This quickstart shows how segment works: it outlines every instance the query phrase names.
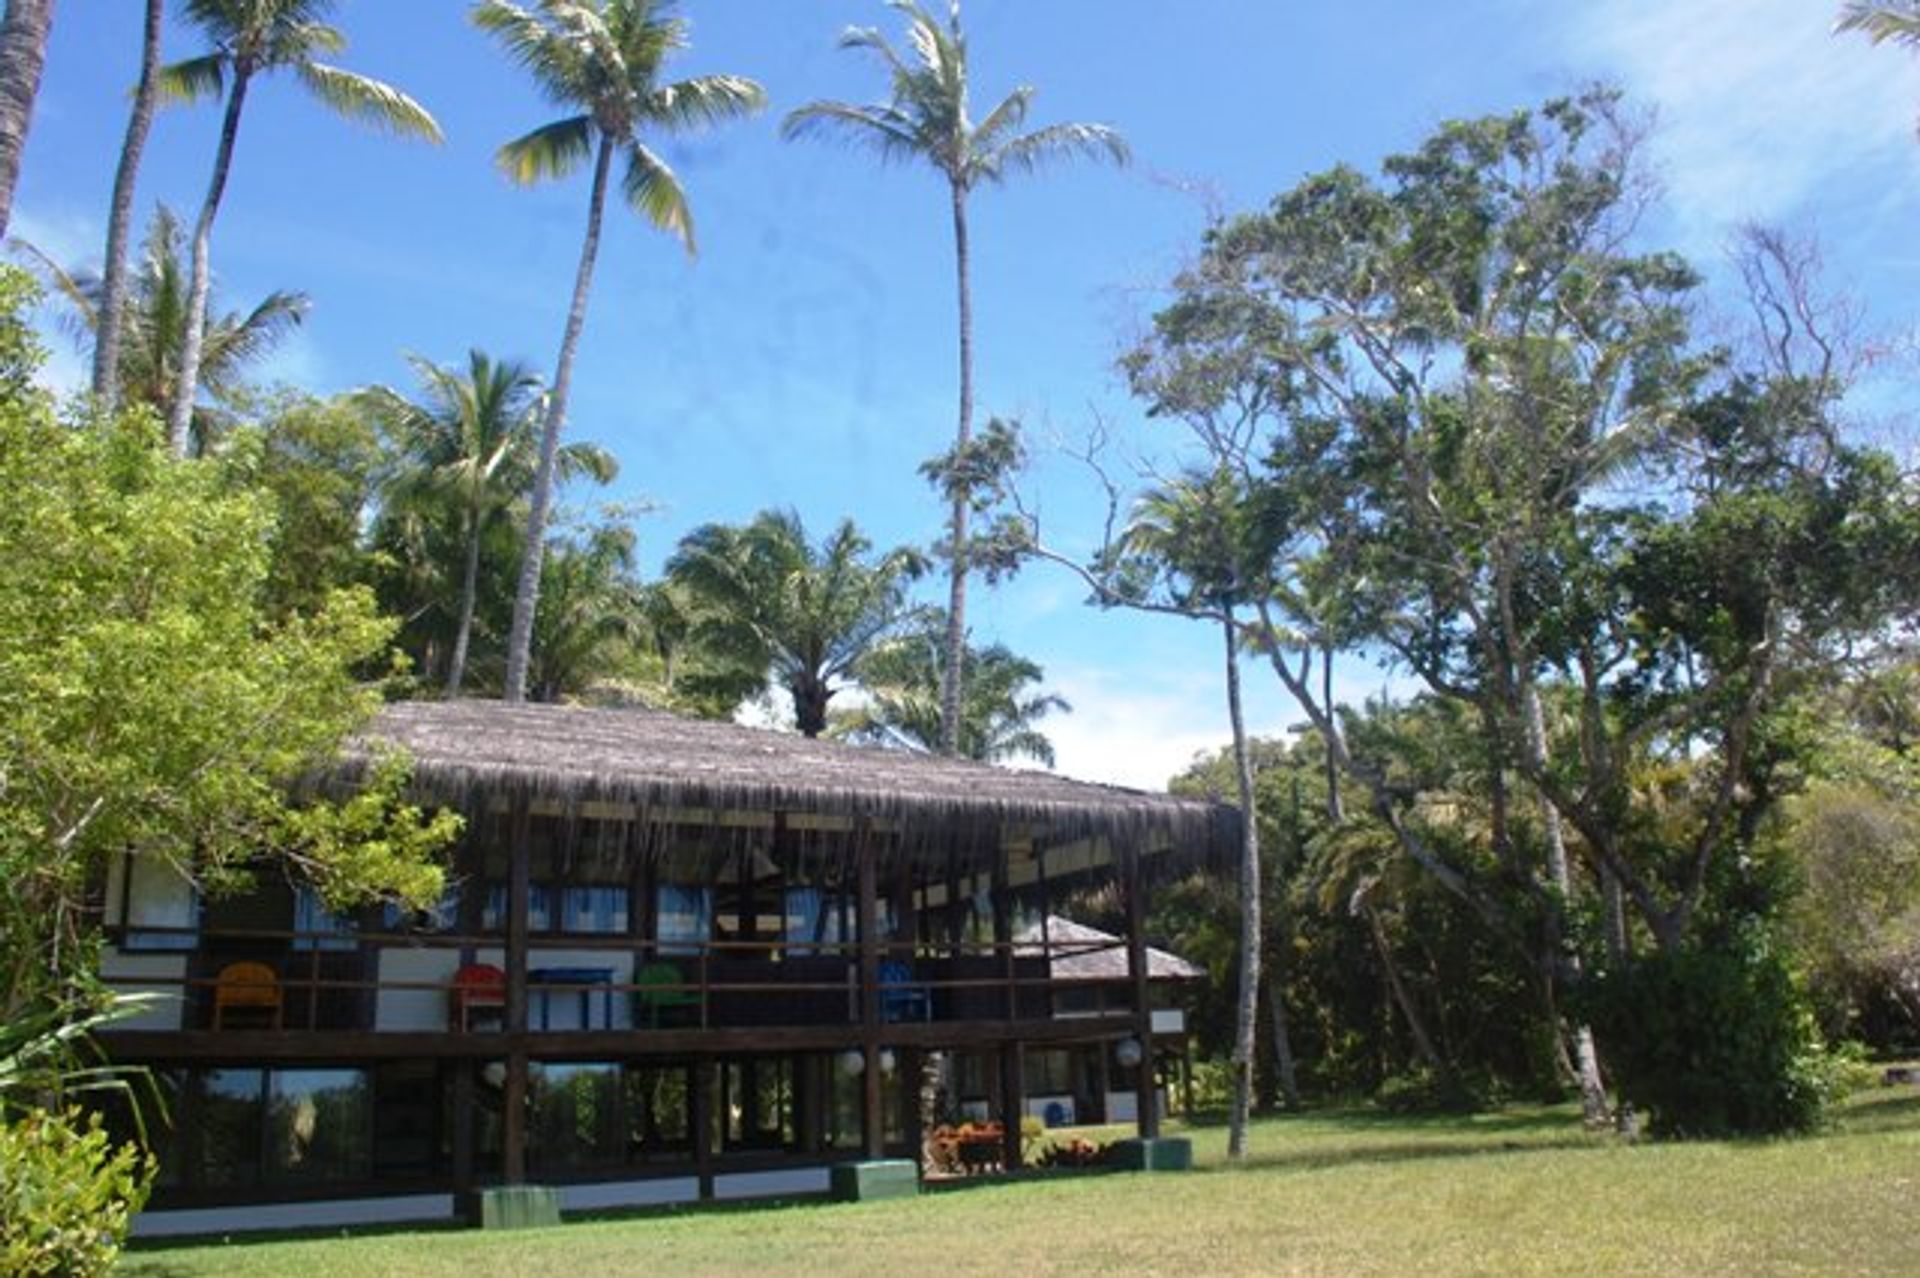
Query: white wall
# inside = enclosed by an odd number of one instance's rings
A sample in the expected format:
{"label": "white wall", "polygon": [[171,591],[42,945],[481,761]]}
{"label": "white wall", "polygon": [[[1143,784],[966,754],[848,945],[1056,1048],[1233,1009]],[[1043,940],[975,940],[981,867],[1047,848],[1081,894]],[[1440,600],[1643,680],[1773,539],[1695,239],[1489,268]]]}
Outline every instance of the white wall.
{"label": "white wall", "polygon": [[390,1197],[143,1212],[133,1222],[131,1233],[136,1238],[243,1233],[265,1231],[321,1228],[448,1219],[455,1214],[452,1194],[423,1194]]}
{"label": "white wall", "polygon": [[[112,1030],[176,1030],[181,1029],[187,989],[178,981],[186,975],[187,955],[177,953],[126,953],[113,946],[103,948],[100,974],[109,985],[121,992],[152,992],[156,997],[154,1005],[140,1014],[115,1023]],[[144,984],[141,978],[164,981],[159,984]]]}

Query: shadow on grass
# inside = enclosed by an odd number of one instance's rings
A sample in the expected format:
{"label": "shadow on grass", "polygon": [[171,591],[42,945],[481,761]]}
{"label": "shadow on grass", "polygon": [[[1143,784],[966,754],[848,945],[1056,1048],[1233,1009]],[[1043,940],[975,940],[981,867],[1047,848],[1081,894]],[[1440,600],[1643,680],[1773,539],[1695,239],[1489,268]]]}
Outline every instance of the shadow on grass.
{"label": "shadow on grass", "polygon": [[1839,1114],[1837,1130],[1841,1135],[1877,1133],[1897,1129],[1910,1129],[1920,1125],[1920,1090],[1910,1087],[1892,1088],[1860,1094]]}

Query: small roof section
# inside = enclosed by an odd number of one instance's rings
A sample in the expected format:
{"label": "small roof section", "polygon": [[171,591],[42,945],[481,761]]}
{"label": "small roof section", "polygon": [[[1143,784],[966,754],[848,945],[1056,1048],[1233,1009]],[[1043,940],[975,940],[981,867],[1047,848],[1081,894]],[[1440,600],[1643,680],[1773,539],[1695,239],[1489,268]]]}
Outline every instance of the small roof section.
{"label": "small roof section", "polygon": [[[1128,957],[1124,941],[1108,933],[1056,915],[1047,916],[1044,937],[1054,947],[1065,945],[1072,947],[1069,953],[1054,956],[1050,965],[1050,978],[1057,981],[1106,981],[1128,979]],[[1149,980],[1199,980],[1207,974],[1197,965],[1166,951],[1148,946],[1146,953]],[[1036,923],[1015,936],[1015,943],[1028,954],[1041,954],[1042,926]]]}
{"label": "small roof section", "polygon": [[898,822],[899,826],[981,832],[1019,822],[1040,826],[1049,840],[1105,836],[1121,841],[1172,847],[1210,859],[1231,857],[1237,844],[1238,811],[1223,805],[908,751],[863,747],[647,710],[458,700],[391,703],[346,754],[345,771],[351,779],[381,742],[410,753],[418,787],[441,802],[464,804],[499,791],[535,801],[632,803],[653,810],[698,808],[840,814]]}

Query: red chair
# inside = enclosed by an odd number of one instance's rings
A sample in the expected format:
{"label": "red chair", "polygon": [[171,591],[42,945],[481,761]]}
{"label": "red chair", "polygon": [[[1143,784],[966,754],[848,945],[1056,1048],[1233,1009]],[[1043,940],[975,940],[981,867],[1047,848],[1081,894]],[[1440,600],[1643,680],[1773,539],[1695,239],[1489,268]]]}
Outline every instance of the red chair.
{"label": "red chair", "polygon": [[473,1013],[477,1010],[484,1011],[503,1022],[506,1003],[506,975],[499,967],[489,964],[469,964],[457,969],[450,988],[450,1008],[453,1027],[463,1032],[471,1030]]}

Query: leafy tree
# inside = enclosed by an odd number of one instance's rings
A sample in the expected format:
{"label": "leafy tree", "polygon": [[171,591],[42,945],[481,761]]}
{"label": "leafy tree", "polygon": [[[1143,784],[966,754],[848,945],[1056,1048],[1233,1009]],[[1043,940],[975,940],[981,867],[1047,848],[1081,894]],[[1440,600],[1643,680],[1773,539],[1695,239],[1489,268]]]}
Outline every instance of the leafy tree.
{"label": "leafy tree", "polygon": [[[1050,162],[1071,157],[1107,158],[1124,165],[1130,154],[1118,132],[1098,124],[1056,124],[1021,133],[1035,90],[1029,86],[1017,87],[975,124],[969,112],[970,75],[957,0],[944,28],[914,0],[888,0],[906,21],[908,50],[902,53],[877,29],[853,26],[841,34],[840,47],[870,52],[889,78],[890,94],[886,101],[867,105],[818,100],[791,111],[782,124],[783,137],[833,136],[873,148],[883,161],[922,161],[932,166],[947,182],[955,247],[959,313],[959,410],[952,459],[965,456],[973,439],[973,332],[967,197],[982,184],[998,184],[1013,172],[1030,172]],[[950,512],[946,550],[950,565],[942,720],[949,734],[958,731],[964,679],[970,501],[965,486],[948,485]],[[957,736],[941,741],[942,753],[957,752]]]}
{"label": "leafy tree", "polygon": [[903,547],[875,556],[871,543],[850,520],[843,521],[816,547],[797,514],[791,511],[766,511],[744,526],[706,524],[685,536],[667,564],[667,575],[693,604],[699,641],[743,675],[748,695],[757,695],[775,682],[791,695],[798,729],[811,738],[827,729],[829,702],[875,645],[909,618],[907,589],[925,568],[920,555]]}
{"label": "leafy tree", "polygon": [[0,238],[4,238],[9,224],[12,202],[43,69],[54,16],[54,0],[10,0],[0,18]]}
{"label": "leafy tree", "polygon": [[[477,349],[470,352],[465,372],[412,358],[423,401],[412,402],[390,387],[377,387],[365,393],[361,401],[389,427],[403,458],[386,490],[390,501],[431,518],[450,517],[463,550],[455,627],[444,687],[448,696],[459,695],[464,680],[479,590],[482,549],[489,524],[526,499],[534,474],[537,421],[543,402],[539,378],[522,363],[497,361]],[[562,448],[558,462],[562,480],[585,474],[601,485],[612,481],[618,465],[603,448],[579,442]]]}
{"label": "leafy tree", "polygon": [[569,311],[548,399],[508,642],[504,698],[518,702],[525,694],[552,495],[577,350],[589,300],[611,168],[616,154],[625,161],[621,193],[632,210],[677,237],[691,254],[695,245],[691,212],[676,174],[649,146],[644,135],[682,131],[740,118],[761,108],[765,94],[757,83],[735,75],[708,75],[669,83],[661,80],[668,58],[688,45],[688,23],[672,15],[669,0],[543,0],[535,11],[506,0],[482,0],[471,10],[475,24],[498,39],[553,103],[578,111],[500,147],[496,161],[512,181],[523,184],[566,177],[593,160],[587,223]]}
{"label": "leafy tree", "polygon": [[[834,717],[833,732],[850,740],[936,752],[942,747],[941,701],[945,622],[937,612],[924,614],[919,624],[878,644],[856,664],[855,675],[866,697],[864,704]],[[1033,690],[1043,683],[1044,670],[1035,662],[996,642],[983,648],[969,647],[966,659],[971,674],[966,684],[957,746],[961,757],[996,763],[1025,758],[1051,768],[1055,763],[1054,747],[1038,723],[1049,715],[1072,711],[1068,701],[1056,694]]]}
{"label": "leafy tree", "polygon": [[583,536],[553,539],[535,629],[534,661],[530,673],[530,693],[535,700],[550,701],[591,693],[605,680],[632,674],[646,639],[646,616],[635,558],[636,540],[632,530],[623,524],[605,523],[587,529]]}
{"label": "leafy tree", "polygon": [[159,97],[161,45],[165,0],[145,0],[141,68],[117,165],[110,206],[99,310],[100,316],[92,367],[92,393],[109,413],[118,405],[123,311],[128,285],[126,272],[138,172]]}
{"label": "leafy tree", "polygon": [[404,767],[386,766],[351,800],[294,807],[289,790],[373,714],[379,694],[354,674],[384,649],[391,631],[364,590],[334,592],[313,612],[271,621],[260,610],[272,534],[270,504],[221,465],[174,462],[159,447],[145,413],[69,428],[37,394],[9,392],[0,397],[0,479],[14,495],[0,512],[0,538],[12,567],[0,579],[0,676],[8,688],[0,721],[0,970],[0,1021],[54,998],[70,976],[88,969],[85,894],[112,855],[161,858],[215,889],[229,885],[263,854],[295,866],[335,902],[382,891],[423,902],[438,896],[442,874],[429,858],[458,828],[449,814],[428,818],[403,802]]}
{"label": "leafy tree", "polygon": [[225,190],[246,99],[256,77],[289,70],[321,104],[343,116],[399,134],[440,142],[440,127],[423,107],[393,86],[319,60],[320,56],[344,51],[346,36],[325,20],[337,6],[337,0],[186,0],[185,13],[213,43],[213,51],[162,70],[161,91],[175,101],[224,96],[223,119],[209,185],[193,234],[191,271],[176,384],[168,412],[169,440],[176,455],[186,455],[193,411],[201,379],[211,274],[211,235]]}
{"label": "leafy tree", "polygon": [[[186,339],[189,302],[180,223],[170,210],[161,205],[156,210],[120,311],[117,400],[149,407],[166,419],[171,416]],[[305,293],[276,290],[246,312],[218,313],[210,290],[202,333],[198,384],[212,402],[194,404],[190,416],[189,451],[202,452],[234,424],[236,412],[247,402],[247,372],[304,323],[310,303]],[[31,245],[21,245],[68,308],[67,324],[77,339],[88,340],[98,350],[106,304],[106,280],[82,268],[66,269]]]}

